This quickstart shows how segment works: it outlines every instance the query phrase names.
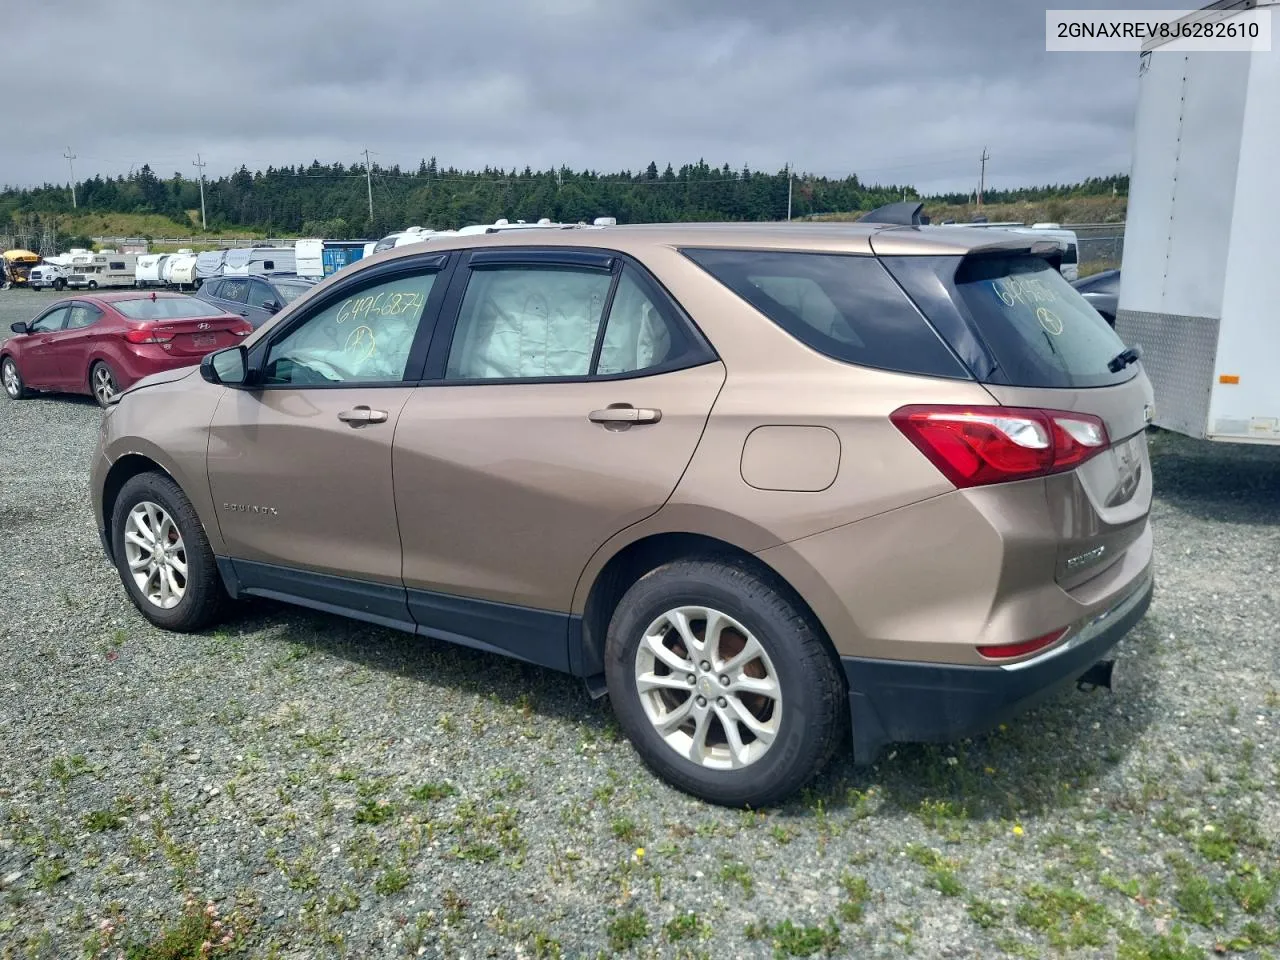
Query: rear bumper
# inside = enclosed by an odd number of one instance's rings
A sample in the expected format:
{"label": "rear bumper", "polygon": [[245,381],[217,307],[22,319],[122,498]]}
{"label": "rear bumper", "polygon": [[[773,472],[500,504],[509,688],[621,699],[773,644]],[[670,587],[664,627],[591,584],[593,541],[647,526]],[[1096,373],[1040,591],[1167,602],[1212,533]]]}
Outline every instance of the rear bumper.
{"label": "rear bumper", "polygon": [[895,742],[950,742],[987,731],[1003,720],[1030,707],[1074,681],[1108,653],[1145,614],[1151,602],[1154,580],[1149,569],[1136,586],[1114,605],[1085,624],[1054,649],[1037,658],[1003,666],[963,666],[853,657],[840,658],[848,683],[855,763],[873,763],[885,745]]}

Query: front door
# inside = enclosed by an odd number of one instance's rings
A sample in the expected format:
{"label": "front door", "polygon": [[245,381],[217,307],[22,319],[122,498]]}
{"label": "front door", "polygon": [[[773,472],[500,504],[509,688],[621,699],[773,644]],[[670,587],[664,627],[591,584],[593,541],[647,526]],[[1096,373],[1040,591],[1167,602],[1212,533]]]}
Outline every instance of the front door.
{"label": "front door", "polygon": [[54,388],[62,385],[62,377],[57,348],[59,336],[66,324],[70,309],[68,305],[54,307],[36,320],[29,327],[28,339],[24,346],[20,373],[29,386],[37,388]]}
{"label": "front door", "polygon": [[693,454],[725,374],[722,364],[643,270],[615,255],[503,249],[475,253],[455,277],[450,302],[460,301],[451,338],[443,320],[426,369],[433,382],[414,393],[402,412],[395,445],[394,481],[410,610],[425,632],[469,639],[548,666],[567,669],[567,627],[575,584],[595,550],[620,530],[653,514],[667,501]]}
{"label": "front door", "polygon": [[251,279],[247,290],[246,306],[248,311],[247,318],[255,328],[260,327],[274,314],[275,310],[269,309],[268,304],[275,304],[276,296],[273,290],[261,280]]}
{"label": "front door", "polygon": [[258,388],[227,390],[211,422],[208,461],[209,478],[223,539],[242,585],[252,592],[308,602],[314,606],[340,607],[372,620],[404,626],[409,622],[401,577],[401,552],[392,487],[392,441],[402,409],[413,392],[405,370],[419,371],[439,297],[432,295],[440,265],[438,256],[429,268],[396,263],[370,277],[337,288],[252,351],[263,374]]}

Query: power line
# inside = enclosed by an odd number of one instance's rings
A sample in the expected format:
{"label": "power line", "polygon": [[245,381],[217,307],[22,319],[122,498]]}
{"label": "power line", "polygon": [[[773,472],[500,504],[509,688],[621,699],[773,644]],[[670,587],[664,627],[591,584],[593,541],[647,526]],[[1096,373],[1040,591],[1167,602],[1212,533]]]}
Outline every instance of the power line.
{"label": "power line", "polygon": [[985,164],[990,158],[986,147],[984,146],[980,161],[980,181],[977,196],[977,207],[981,209],[983,198],[983,194],[985,183]]}

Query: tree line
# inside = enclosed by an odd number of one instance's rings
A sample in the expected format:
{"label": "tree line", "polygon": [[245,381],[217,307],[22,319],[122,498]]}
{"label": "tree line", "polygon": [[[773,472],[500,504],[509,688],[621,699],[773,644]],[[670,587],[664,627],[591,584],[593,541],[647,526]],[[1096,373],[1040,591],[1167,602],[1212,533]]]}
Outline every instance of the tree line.
{"label": "tree line", "polygon": [[[363,165],[309,163],[250,172],[247,168],[205,182],[205,203],[210,231],[227,232],[245,228],[270,234],[299,234],[339,238],[374,238],[411,224],[446,230],[504,218],[531,221],[546,217],[559,222],[590,221],[598,216],[615,216],[619,223],[706,220],[781,220],[791,216],[863,210],[918,195],[910,185],[866,185],[854,174],[841,178],[710,166],[704,161],[661,169],[651,161],[644,170],[615,172],[486,168],[478,171],[441,168],[434,157],[409,170],[373,164],[367,175]],[[200,208],[199,182],[179,173],[163,179],[148,164],[126,176],[95,176],[75,184],[79,212],[158,214],[170,218],[181,235],[193,230],[189,212]],[[66,186],[47,184],[32,188],[5,187],[0,192],[0,226],[24,214],[72,214],[71,192]],[[1128,177],[1097,178],[1078,185],[988,192],[986,199],[1041,199],[1041,191],[1109,192]],[[368,214],[371,187],[374,215]]]}

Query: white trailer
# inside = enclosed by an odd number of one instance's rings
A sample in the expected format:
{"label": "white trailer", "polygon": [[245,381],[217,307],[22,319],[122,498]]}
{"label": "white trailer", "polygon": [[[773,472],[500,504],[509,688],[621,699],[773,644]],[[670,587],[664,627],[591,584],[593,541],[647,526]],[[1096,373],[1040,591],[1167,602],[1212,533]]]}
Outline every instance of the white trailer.
{"label": "white trailer", "polygon": [[[1155,388],[1154,424],[1189,436],[1221,441],[1280,444],[1280,272],[1275,261],[1274,230],[1280,218],[1280,178],[1276,177],[1275,158],[1280,155],[1280,124],[1276,121],[1280,92],[1280,47],[1266,52],[1187,52],[1149,41],[1141,55],[1137,114],[1116,331],[1126,343],[1141,345],[1143,365]],[[1276,0],[1217,4],[1190,16],[1200,18],[1249,18],[1254,7],[1280,12]]]}
{"label": "white trailer", "polygon": [[321,239],[301,239],[295,242],[295,270],[298,276],[319,279],[324,278],[324,266],[323,257],[325,242]]}
{"label": "white trailer", "polygon": [[184,252],[180,252],[169,257],[164,266],[162,274],[166,286],[184,290],[189,288],[194,289],[196,285],[196,275],[197,257],[193,252]]}
{"label": "white trailer", "polygon": [[259,247],[230,249],[226,253],[222,274],[226,276],[244,276],[283,272],[284,273],[295,273],[296,261],[295,247],[271,247],[263,246]]}
{"label": "white trailer", "polygon": [[160,286],[164,284],[163,273],[165,265],[170,255],[166,254],[144,254],[137,257],[135,272],[135,286],[142,288],[153,286]]}

